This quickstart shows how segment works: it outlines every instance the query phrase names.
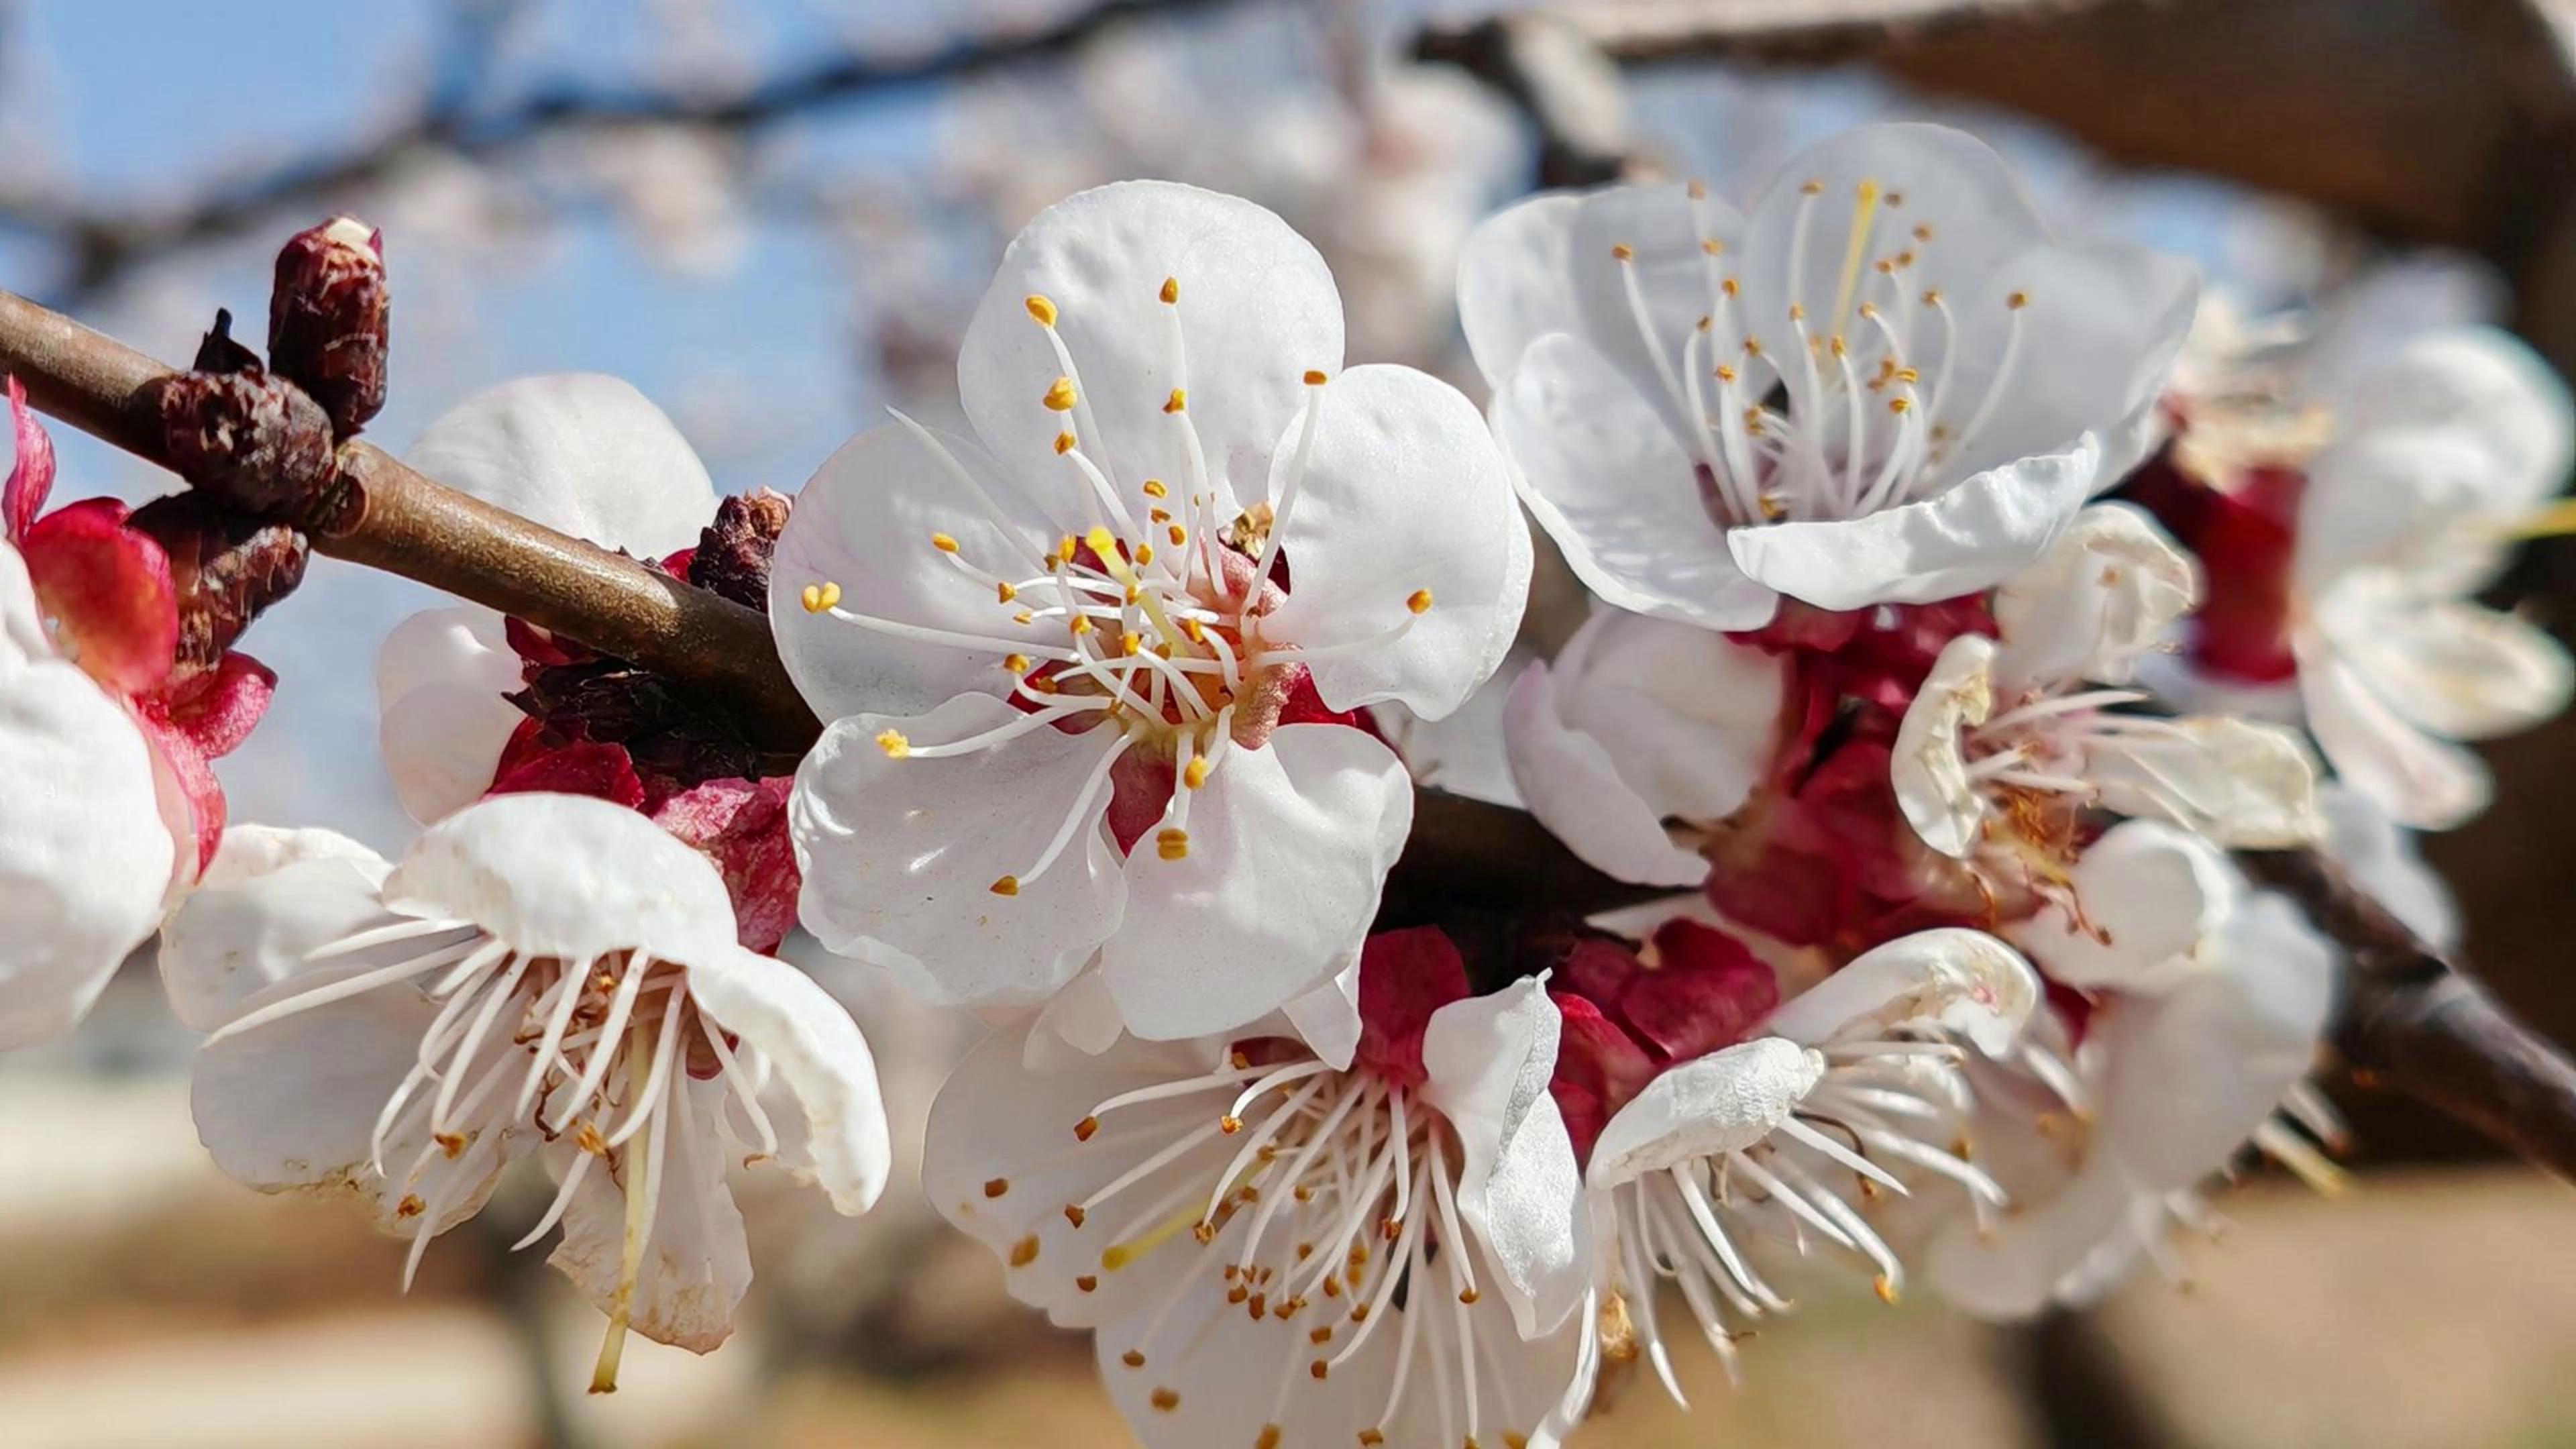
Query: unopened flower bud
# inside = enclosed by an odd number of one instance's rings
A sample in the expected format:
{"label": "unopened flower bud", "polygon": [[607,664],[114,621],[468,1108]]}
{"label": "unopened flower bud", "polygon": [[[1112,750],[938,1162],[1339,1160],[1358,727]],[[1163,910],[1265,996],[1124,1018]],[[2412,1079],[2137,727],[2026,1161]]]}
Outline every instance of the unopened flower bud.
{"label": "unopened flower bud", "polygon": [[772,561],[778,539],[786,525],[793,499],[763,487],[746,494],[721,500],[715,519],[705,530],[688,566],[688,582],[756,609],[765,609]]}
{"label": "unopened flower bud", "polygon": [[176,661],[181,678],[214,668],[260,612],[291,592],[303,578],[308,552],[307,539],[293,527],[228,511],[201,493],[190,492],[163,497],[141,507],[128,518],[126,527],[156,540],[168,555],[180,623]]}
{"label": "unopened flower bud", "polygon": [[302,386],[326,411],[339,437],[353,436],[380,410],[385,396],[390,299],[381,254],[381,234],[344,215],[297,234],[279,251],[273,284],[269,338],[269,368]]}
{"label": "unopened flower bud", "polygon": [[340,493],[333,428],[321,405],[292,383],[250,364],[237,371],[185,373],[164,382],[159,400],[168,465],[223,506],[268,518],[306,521],[321,518]]}

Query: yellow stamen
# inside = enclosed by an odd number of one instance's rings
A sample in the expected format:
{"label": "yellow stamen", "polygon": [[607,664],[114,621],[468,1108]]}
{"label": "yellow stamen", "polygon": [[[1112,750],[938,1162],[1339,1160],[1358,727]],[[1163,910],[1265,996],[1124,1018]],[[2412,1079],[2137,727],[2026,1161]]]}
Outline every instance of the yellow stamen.
{"label": "yellow stamen", "polygon": [[1157,832],[1156,839],[1158,854],[1164,861],[1178,861],[1186,858],[1189,852],[1190,837],[1185,829],[1167,827]]}
{"label": "yellow stamen", "polygon": [[1059,456],[1068,453],[1076,446],[1076,437],[1070,430],[1059,433],[1054,442],[1054,450]]}
{"label": "yellow stamen", "polygon": [[1406,598],[1406,606],[1413,615],[1422,615],[1432,606],[1433,598],[1431,591],[1425,588],[1415,590]]}
{"label": "yellow stamen", "polygon": [[1327,380],[1326,374],[1319,370],[1308,369],[1303,375],[1303,382],[1309,386],[1322,386]]}
{"label": "yellow stamen", "polygon": [[1069,376],[1058,376],[1043,396],[1042,402],[1047,409],[1061,413],[1071,411],[1078,401],[1075,387]]}
{"label": "yellow stamen", "polygon": [[1179,285],[1175,277],[1167,277],[1163,282],[1158,294],[1160,301],[1167,305],[1176,304],[1179,296]]}
{"label": "yellow stamen", "polygon": [[1203,756],[1193,758],[1183,771],[1182,780],[1185,787],[1194,790],[1203,787],[1211,769],[1210,761]]}
{"label": "yellow stamen", "polygon": [[1186,409],[1186,389],[1177,387],[1172,390],[1163,410],[1168,414],[1178,414]]}
{"label": "yellow stamen", "polygon": [[1006,604],[1011,602],[1016,598],[1017,590],[1015,586],[1007,581],[998,581],[996,587],[997,602]]}
{"label": "yellow stamen", "polygon": [[1006,874],[993,882],[989,889],[992,894],[1005,897],[1016,896],[1019,892],[1019,882],[1016,876]]}
{"label": "yellow stamen", "polygon": [[1611,250],[1614,259],[1623,263],[1632,261],[1634,257],[1634,249],[1627,243],[1615,243]]}
{"label": "yellow stamen", "polygon": [[904,734],[890,727],[874,736],[874,742],[890,759],[905,759],[910,751],[910,742]]}
{"label": "yellow stamen", "polygon": [[1168,488],[1158,479],[1147,479],[1141,486],[1141,490],[1146,496],[1157,499],[1162,499],[1168,497]]}
{"label": "yellow stamen", "polygon": [[931,537],[931,542],[936,550],[953,555],[959,551],[959,544],[954,537],[945,533],[934,533]]}
{"label": "yellow stamen", "polygon": [[801,606],[810,614],[819,614],[836,606],[842,597],[842,589],[835,581],[806,585],[800,592]]}
{"label": "yellow stamen", "polygon": [[1058,309],[1050,299],[1040,294],[1030,294],[1024,300],[1024,305],[1030,316],[1042,327],[1052,328],[1058,320]]}
{"label": "yellow stamen", "polygon": [[1027,654],[1013,653],[1006,656],[1003,665],[1007,670],[1015,674],[1025,674],[1032,666],[1032,662]]}

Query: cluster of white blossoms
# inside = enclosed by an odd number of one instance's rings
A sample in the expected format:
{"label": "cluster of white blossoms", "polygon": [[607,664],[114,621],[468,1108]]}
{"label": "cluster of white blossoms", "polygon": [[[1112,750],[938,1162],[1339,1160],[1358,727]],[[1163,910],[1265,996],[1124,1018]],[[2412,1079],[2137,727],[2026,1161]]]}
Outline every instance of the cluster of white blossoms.
{"label": "cluster of white blossoms", "polygon": [[[770,1163],[861,1212],[885,1185],[890,1150],[867,1047],[840,1004],[769,952],[791,926],[993,1026],[930,1111],[921,1189],[1056,1324],[1090,1330],[1108,1391],[1149,1445],[1550,1446],[1577,1430],[1602,1378],[1641,1361],[1678,1397],[1667,1335],[1694,1326],[1732,1366],[1745,1324],[1789,1310],[1797,1275],[1838,1264],[1892,1302],[1913,1282],[1993,1317],[2087,1301],[2212,1217],[2203,1190],[2258,1151],[2331,1188],[2337,1123],[2307,1079],[2337,992],[2335,951],[2227,852],[2321,847],[2427,935],[2448,937],[2448,904],[2397,826],[2453,824],[2483,801],[2483,775],[2455,745],[2563,707],[2567,657],[2528,625],[2468,602],[2515,534],[2562,524],[2569,403],[2536,363],[2489,335],[2421,338],[2345,394],[2311,398],[2274,355],[2182,353],[2198,285],[2169,257],[2051,237],[1997,156],[1956,131],[1891,125],[1801,155],[1746,213],[1686,184],[1540,197],[1489,219],[1465,247],[1459,305],[1491,406],[1406,367],[1344,365],[1342,303],[1315,249],[1258,205],[1175,183],[1110,185],[1047,209],[1011,245],[962,345],[957,431],[896,415],[835,453],[797,496],[724,500],[660,413],[608,378],[535,379],[494,389],[433,426],[414,460],[470,491],[767,611],[784,665],[826,727],[802,762],[761,755],[724,710],[528,625],[475,609],[421,615],[386,643],[384,751],[422,834],[396,862],[330,834],[235,827],[187,892],[155,812],[106,897],[60,866],[151,800],[145,759],[102,761],[94,813],[64,809],[69,710],[101,712],[93,638],[40,612],[0,551],[0,677],[47,681],[0,699],[0,758],[55,793],[0,818],[0,902],[31,921],[0,958],[0,1030],[51,1011],[161,920],[161,969],[181,1019],[208,1032],[194,1097],[205,1144],[245,1184],[352,1194],[419,1255],[533,1155],[557,1185],[533,1233],[611,1320],[600,1386],[628,1329],[703,1351],[725,1338],[750,1276],[728,1168]],[[1598,921],[1376,930],[1382,890],[1412,827],[1415,777],[1373,708],[1439,721],[1489,681],[1516,639],[1533,560],[1524,506],[1601,601],[1561,651],[1500,681],[1502,750],[1527,808],[1592,867],[1675,895]]]}

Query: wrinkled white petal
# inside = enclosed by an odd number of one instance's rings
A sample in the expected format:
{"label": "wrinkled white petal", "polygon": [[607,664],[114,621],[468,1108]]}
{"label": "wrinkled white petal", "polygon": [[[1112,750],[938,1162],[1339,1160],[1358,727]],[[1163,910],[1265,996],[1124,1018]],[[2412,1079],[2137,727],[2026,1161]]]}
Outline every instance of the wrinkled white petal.
{"label": "wrinkled white petal", "polygon": [[1982,932],[1960,928],[1942,928],[1915,933],[1870,949],[1804,992],[1783,1003],[1764,1021],[1765,1029],[1804,1045],[1821,1045],[1858,1032],[1880,1035],[1913,1024],[1933,1024],[1967,1038],[1989,1055],[2000,1055],[2041,997],[2038,976],[2016,950]]}
{"label": "wrinkled white petal", "polygon": [[516,379],[476,393],[431,422],[404,455],[411,465],[442,483],[571,536],[652,559],[694,545],[713,514],[716,497],[705,468],[666,415],[628,382],[600,374],[560,374]]}
{"label": "wrinkled white petal", "polygon": [[1557,1056],[1562,1018],[1540,981],[1525,979],[1491,995],[1449,1003],[1433,1013],[1423,1039],[1424,1100],[1440,1110],[1455,1130],[1464,1156],[1457,1187],[1458,1213],[1498,1266],[1523,1338],[1554,1330],[1582,1300],[1590,1275],[1581,1250],[1591,1237],[1574,1150],[1549,1087]]}
{"label": "wrinkled white petal", "polygon": [[1762,1142],[1790,1117],[1824,1074],[1825,1064],[1819,1052],[1782,1037],[1766,1036],[1738,1043],[1661,1073],[1608,1121],[1593,1149],[1585,1180],[1596,1191],[1698,1159],[1745,1150]]}
{"label": "wrinkled white petal", "polygon": [[1045,726],[979,752],[935,758],[891,758],[876,740],[890,728],[920,747],[950,742],[1008,725],[1021,715],[991,695],[963,694],[920,717],[856,716],[832,724],[799,769],[789,817],[803,876],[799,918],[831,950],[886,966],[915,992],[938,1004],[1028,1004],[1042,1001],[1073,975],[1117,926],[1128,905],[1119,859],[1099,820],[1110,793],[1100,784],[1058,860],[1007,897],[991,889],[1003,876],[1027,876],[1062,823],[1067,822],[1115,735],[1106,728],[1075,736]]}
{"label": "wrinkled white petal", "polygon": [[1601,607],[1563,648],[1555,665],[1558,711],[1566,725],[1599,741],[1626,782],[1661,815],[1713,822],[1734,813],[1769,768],[1779,743],[1790,672],[1785,658],[1702,629]]}
{"label": "wrinkled white petal", "polygon": [[1995,644],[1980,635],[1960,635],[1946,644],[1902,717],[1890,757],[1891,781],[1900,810],[1926,844],[1951,857],[1964,859],[1973,851],[1981,835],[1986,805],[1964,755],[1964,735],[1992,714]]}
{"label": "wrinkled white petal", "polygon": [[1412,817],[1412,784],[1394,754],[1367,733],[1335,724],[1281,726],[1261,749],[1230,748],[1190,806],[1188,855],[1164,860],[1151,837],[1139,841],[1126,866],[1128,914],[1101,952],[1102,973],[1132,1032],[1152,1040],[1196,1036],[1239,1026],[1330,980],[1367,932],[1386,874],[1405,841]]}
{"label": "wrinkled white petal", "polygon": [[2087,749],[2083,776],[2097,788],[2099,805],[2122,814],[2170,821],[2232,848],[2289,848],[2313,843],[2324,830],[2314,804],[2316,768],[2304,741],[2286,728],[2227,717],[2197,716],[2171,721],[2169,729],[2094,739]]}
{"label": "wrinkled white petal", "polygon": [[1742,574],[1777,592],[1829,610],[1849,610],[1885,603],[1926,603],[1963,595],[1998,584],[2027,566],[2056,539],[2088,497],[2099,462],[2099,443],[2088,432],[2057,451],[2020,457],[1967,477],[1933,498],[1847,520],[1792,521],[1729,531],[1725,541]]}
{"label": "wrinkled white petal", "polygon": [[[1533,554],[1493,437],[1476,408],[1449,385],[1409,368],[1365,365],[1334,379],[1315,400],[1323,410],[1314,447],[1281,540],[1295,583],[1287,600],[1261,621],[1262,635],[1318,650],[1369,640],[1406,621],[1410,599],[1427,592],[1429,607],[1391,644],[1315,661],[1309,666],[1318,695],[1336,711],[1392,699],[1433,720],[1455,711],[1500,662],[1519,627]],[[1294,449],[1294,435],[1280,440],[1283,453]]]}
{"label": "wrinkled white petal", "polygon": [[2133,679],[2138,661],[2193,604],[2199,593],[2198,567],[2142,512],[2126,504],[2098,504],[2083,509],[2067,532],[2030,568],[1998,589],[1992,605],[1999,634],[1994,675],[2008,695],[2037,685],[2086,680],[2119,686]]}

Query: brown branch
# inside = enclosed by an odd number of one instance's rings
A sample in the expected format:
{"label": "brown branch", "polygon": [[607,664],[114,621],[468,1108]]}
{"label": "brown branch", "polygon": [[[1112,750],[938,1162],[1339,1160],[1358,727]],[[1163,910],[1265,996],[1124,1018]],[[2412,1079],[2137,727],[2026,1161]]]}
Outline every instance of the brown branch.
{"label": "brown branch", "polygon": [[[448,489],[362,441],[343,445],[341,463],[356,484],[357,504],[313,542],[325,554],[399,574],[522,618],[730,700],[769,749],[799,753],[820,728],[781,664],[761,614]],[[2256,878],[2288,895],[2351,958],[2350,991],[2335,1038],[2350,1064],[2416,1094],[2560,1175],[2576,1179],[2576,1067],[2313,851],[2244,855]],[[1423,790],[1405,853],[1387,884],[1385,919],[1392,923],[1478,906],[1524,913],[1588,914],[1650,895],[1591,870],[1524,812]],[[19,376],[38,408],[146,460],[161,461],[156,389],[171,372],[149,357],[33,303],[0,291],[0,372]]]}
{"label": "brown branch", "polygon": [[[447,488],[362,440],[342,446],[340,464],[355,486],[356,507],[312,541],[318,552],[410,578],[520,618],[661,673],[702,684],[729,701],[760,745],[782,752],[802,752],[820,728],[783,668],[762,614]],[[36,407],[141,458],[163,463],[157,392],[171,370],[140,352],[11,293],[0,292],[0,372],[20,377]]]}

